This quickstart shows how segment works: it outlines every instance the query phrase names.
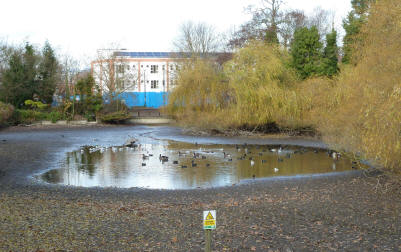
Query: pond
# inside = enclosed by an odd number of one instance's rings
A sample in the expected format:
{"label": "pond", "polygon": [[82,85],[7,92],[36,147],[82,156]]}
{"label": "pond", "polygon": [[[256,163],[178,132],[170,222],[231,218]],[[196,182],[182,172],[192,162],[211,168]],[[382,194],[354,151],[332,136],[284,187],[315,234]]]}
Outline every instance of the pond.
{"label": "pond", "polygon": [[330,151],[323,149],[284,145],[216,144],[205,144],[187,143],[169,140],[139,144],[133,147],[119,146],[84,146],[75,151],[67,153],[61,168],[50,170],[38,176],[42,180],[49,183],[77,186],[90,187],[94,186],[127,188],[134,187],[157,189],[182,189],[205,188],[227,186],[249,182],[257,179],[278,176],[289,176],[340,172],[355,169],[356,164],[344,157],[337,157]]}

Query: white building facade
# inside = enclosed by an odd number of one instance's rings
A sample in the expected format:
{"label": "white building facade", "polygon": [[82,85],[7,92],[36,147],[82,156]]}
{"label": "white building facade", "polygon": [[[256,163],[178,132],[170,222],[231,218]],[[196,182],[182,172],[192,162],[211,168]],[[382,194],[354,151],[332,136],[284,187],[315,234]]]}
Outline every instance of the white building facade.
{"label": "white building facade", "polygon": [[91,68],[92,74],[103,95],[109,92],[116,92],[118,98],[125,102],[128,107],[140,106],[158,108],[167,105],[168,99],[168,93],[175,87],[177,70],[179,69],[182,58],[178,57],[175,53],[165,52],[137,52],[115,51],[112,57],[108,57],[91,62]]}

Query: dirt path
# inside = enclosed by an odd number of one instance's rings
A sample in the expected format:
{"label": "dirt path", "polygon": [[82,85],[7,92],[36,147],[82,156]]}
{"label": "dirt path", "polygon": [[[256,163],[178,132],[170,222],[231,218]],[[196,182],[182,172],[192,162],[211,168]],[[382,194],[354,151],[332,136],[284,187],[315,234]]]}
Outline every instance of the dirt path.
{"label": "dirt path", "polygon": [[79,188],[34,184],[27,176],[56,163],[63,152],[100,139],[105,143],[112,144],[122,142],[128,133],[146,131],[145,127],[123,127],[101,128],[97,127],[83,129],[11,130],[0,132],[0,251],[51,251],[55,250],[76,251],[199,251],[203,250],[202,210],[217,209],[217,229],[213,234],[213,249],[217,251],[401,251],[401,198],[400,191],[385,190],[384,183],[377,185],[377,178],[368,178],[356,172],[344,175],[270,181],[260,181],[250,184],[225,188],[175,191],[159,190]]}

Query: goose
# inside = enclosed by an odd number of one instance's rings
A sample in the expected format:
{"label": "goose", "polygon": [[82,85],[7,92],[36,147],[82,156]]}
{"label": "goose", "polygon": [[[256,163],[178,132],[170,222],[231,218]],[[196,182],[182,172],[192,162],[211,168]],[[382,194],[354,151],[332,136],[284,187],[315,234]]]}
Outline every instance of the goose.
{"label": "goose", "polygon": [[168,157],[166,156],[162,156],[160,153],[159,156],[159,160],[163,162],[167,162],[168,161]]}
{"label": "goose", "polygon": [[224,152],[223,151],[224,157],[224,158],[228,158],[232,156],[231,155]]}
{"label": "goose", "polygon": [[142,166],[146,166],[146,163],[142,163]]}
{"label": "goose", "polygon": [[210,167],[210,164],[208,163],[207,162],[206,167]]}
{"label": "goose", "polygon": [[278,168],[274,168],[274,172],[278,172],[280,170]]}
{"label": "goose", "polygon": [[149,159],[149,156],[144,154],[142,154],[142,159],[144,159],[142,160]]}
{"label": "goose", "polygon": [[341,154],[333,151],[332,153],[332,157],[334,160],[338,160],[341,155],[339,155]]}
{"label": "goose", "polygon": [[176,160],[172,162],[174,163],[172,164],[178,164],[178,161]]}
{"label": "goose", "polygon": [[254,166],[255,163],[252,159],[250,163],[252,167],[253,166]]}
{"label": "goose", "polygon": [[192,167],[196,167],[197,166],[196,162],[195,164],[193,159],[191,162]]}
{"label": "goose", "polygon": [[187,166],[186,165],[182,165],[181,168],[187,168]]}

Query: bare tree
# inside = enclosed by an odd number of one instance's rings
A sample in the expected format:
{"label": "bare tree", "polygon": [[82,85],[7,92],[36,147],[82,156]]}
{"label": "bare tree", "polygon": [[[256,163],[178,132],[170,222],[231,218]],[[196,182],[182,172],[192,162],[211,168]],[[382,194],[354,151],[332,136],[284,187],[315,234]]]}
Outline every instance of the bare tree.
{"label": "bare tree", "polygon": [[189,21],[182,24],[180,28],[179,33],[177,37],[173,42],[175,49],[179,52],[190,53],[196,55],[206,55],[215,52],[219,50],[221,45],[220,40],[220,35],[217,34],[214,27],[205,23],[198,23],[196,24],[190,21]]}
{"label": "bare tree", "polygon": [[318,7],[313,10],[313,11],[312,15],[308,17],[307,25],[310,27],[314,26],[318,29],[321,39],[325,38],[328,33],[333,29],[334,29],[334,19],[335,13],[332,11],[327,10],[320,8],[322,7]]}
{"label": "bare tree", "polygon": [[[60,72],[60,79],[58,84],[56,87],[56,93],[57,97],[63,97],[64,109],[68,110],[71,106],[72,116],[73,118],[75,114],[75,105],[76,93],[75,86],[77,82],[79,75],[80,71],[79,62],[75,59],[69,55],[64,55],[61,57]],[[73,97],[72,102],[71,97]]]}
{"label": "bare tree", "polygon": [[99,49],[97,52],[97,56],[95,60],[91,62],[91,71],[100,92],[104,95],[106,95],[110,102],[118,99],[121,94],[127,91],[133,90],[137,87],[138,83],[138,76],[136,67],[130,65],[128,59],[123,54],[122,50],[116,49]]}
{"label": "bare tree", "polygon": [[247,11],[252,15],[252,19],[241,26],[233,35],[229,43],[229,47],[241,47],[245,45],[248,41],[255,39],[264,40],[268,42],[279,43],[280,26],[283,21],[283,12],[281,11],[281,7],[283,3],[283,0],[261,0],[261,6],[258,7],[251,5],[247,7]]}
{"label": "bare tree", "polygon": [[294,33],[296,29],[303,27],[307,25],[307,17],[302,10],[290,10],[285,13],[284,16],[282,24],[281,23],[280,34],[282,39],[282,43],[284,47],[288,49],[292,40],[293,36]]}

